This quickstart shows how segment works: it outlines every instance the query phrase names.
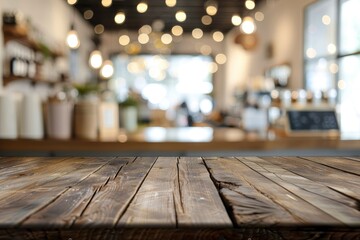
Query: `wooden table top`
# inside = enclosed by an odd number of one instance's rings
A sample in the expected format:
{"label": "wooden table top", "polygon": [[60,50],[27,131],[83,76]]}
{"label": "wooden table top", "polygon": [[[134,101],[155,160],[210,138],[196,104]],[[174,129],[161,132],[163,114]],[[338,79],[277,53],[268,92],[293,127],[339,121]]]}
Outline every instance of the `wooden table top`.
{"label": "wooden table top", "polygon": [[360,157],[214,157],[210,158],[170,157],[114,157],[90,158],[86,157],[50,158],[26,157],[27,158],[3,157],[0,161],[0,239],[163,239],[332,239],[360,239]]}

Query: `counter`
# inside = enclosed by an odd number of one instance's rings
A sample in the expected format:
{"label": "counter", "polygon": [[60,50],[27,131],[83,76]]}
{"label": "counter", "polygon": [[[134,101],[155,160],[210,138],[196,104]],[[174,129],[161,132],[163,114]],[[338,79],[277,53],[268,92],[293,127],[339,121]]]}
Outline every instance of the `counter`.
{"label": "counter", "polygon": [[18,139],[16,140],[0,140],[0,156],[134,156],[201,156],[207,156],[254,155],[348,155],[360,155],[360,139],[355,138],[349,139],[345,138],[315,137],[292,137],[286,136],[283,132],[275,130],[271,130],[263,134],[253,133],[247,133],[240,129],[234,128],[217,128],[203,127],[181,128],[168,128],[150,127],[131,134],[120,133],[117,141],[111,142],[89,141],[76,139],[66,140],[55,140],[51,139],[41,140]]}

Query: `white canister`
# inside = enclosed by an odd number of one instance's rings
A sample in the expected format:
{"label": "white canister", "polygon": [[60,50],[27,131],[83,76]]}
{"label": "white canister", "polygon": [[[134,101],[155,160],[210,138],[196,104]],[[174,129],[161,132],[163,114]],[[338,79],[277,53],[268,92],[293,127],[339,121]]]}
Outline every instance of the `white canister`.
{"label": "white canister", "polygon": [[21,105],[20,126],[20,138],[37,139],[42,139],[44,136],[44,130],[43,115],[42,104],[39,96],[36,92],[32,92],[24,95]]}
{"label": "white canister", "polygon": [[46,118],[46,122],[47,136],[50,138],[66,140],[66,139],[70,139],[72,135],[73,103],[69,101],[54,101],[52,102],[48,102],[47,105]]}
{"label": "white canister", "polygon": [[101,141],[116,141],[118,137],[119,125],[119,108],[116,102],[102,102],[99,106],[99,137]]}
{"label": "white canister", "polygon": [[17,114],[17,106],[15,98],[10,94],[7,94],[3,93],[5,94],[0,94],[0,138],[5,139],[15,139],[18,137]]}

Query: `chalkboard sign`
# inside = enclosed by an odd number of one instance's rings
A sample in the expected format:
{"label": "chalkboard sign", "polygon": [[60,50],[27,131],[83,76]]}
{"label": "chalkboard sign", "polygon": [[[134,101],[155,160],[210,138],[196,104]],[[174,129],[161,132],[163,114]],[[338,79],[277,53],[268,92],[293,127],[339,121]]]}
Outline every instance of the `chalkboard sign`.
{"label": "chalkboard sign", "polygon": [[300,133],[309,135],[310,134],[315,134],[319,133],[324,134],[331,133],[335,133],[339,132],[339,126],[336,115],[335,111],[330,109],[301,109],[299,110],[297,109],[287,110],[287,119],[288,123],[287,130],[288,133]]}

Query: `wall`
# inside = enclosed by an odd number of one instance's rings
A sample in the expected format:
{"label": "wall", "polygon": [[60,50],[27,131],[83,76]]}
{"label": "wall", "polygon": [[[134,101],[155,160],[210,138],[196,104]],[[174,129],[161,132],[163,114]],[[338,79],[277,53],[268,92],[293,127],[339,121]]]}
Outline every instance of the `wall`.
{"label": "wall", "polygon": [[[80,37],[81,45],[78,51],[78,58],[77,60],[78,70],[75,75],[74,81],[83,82],[89,77],[87,64],[88,54],[93,45],[90,39],[92,35],[93,31],[89,24],[84,21],[81,15],[74,11],[65,1],[61,0],[1,0],[0,10],[1,16],[0,22],[2,27],[2,12],[7,11],[21,11],[27,19],[29,18],[33,26],[38,29],[42,39],[49,47],[63,51],[67,58],[69,51],[65,43],[65,39],[70,27],[71,21],[75,21],[75,27]],[[0,31],[0,53],[3,53],[3,40],[2,31]],[[24,88],[28,85],[27,82],[23,82],[20,88]],[[69,65],[65,62],[64,69],[69,70]],[[0,75],[3,76],[2,71],[3,64],[0,65]],[[0,90],[2,86],[2,78],[0,78]],[[9,86],[10,88],[15,86]]]}
{"label": "wall", "polygon": [[[289,85],[290,89],[298,89],[303,87],[303,56],[302,52],[303,42],[303,17],[304,7],[316,0],[267,0],[259,9],[265,14],[265,20],[262,22],[256,22],[257,26],[258,45],[254,51],[245,51],[241,46],[234,43],[234,39],[238,30],[234,28],[226,37],[226,42],[228,61],[226,68],[226,82],[224,88],[224,92],[228,97],[224,98],[225,107],[230,106],[235,102],[231,96],[235,89],[243,89],[247,86],[259,76],[263,76],[266,69],[272,66],[285,63],[289,63],[292,68],[292,74]],[[267,57],[267,49],[271,44],[274,52],[272,57]]]}

